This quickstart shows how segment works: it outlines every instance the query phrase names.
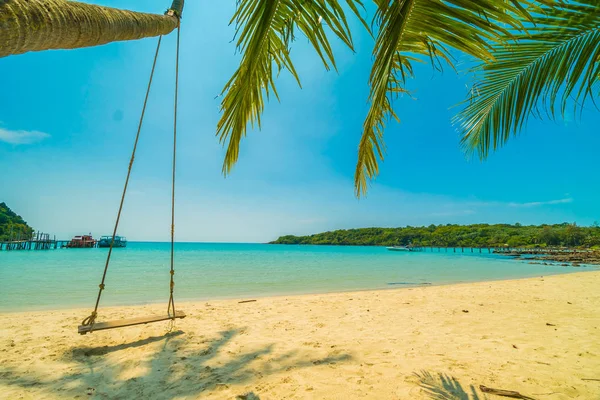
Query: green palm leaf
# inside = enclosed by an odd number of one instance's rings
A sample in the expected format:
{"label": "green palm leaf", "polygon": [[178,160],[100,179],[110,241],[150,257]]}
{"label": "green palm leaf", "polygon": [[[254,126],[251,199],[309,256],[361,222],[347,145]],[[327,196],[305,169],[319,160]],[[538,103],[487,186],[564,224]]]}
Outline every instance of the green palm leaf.
{"label": "green palm leaf", "polygon": [[500,41],[510,33],[509,29],[516,29],[523,25],[518,18],[528,15],[522,5],[529,5],[529,1],[505,0],[375,0],[378,8],[374,21],[377,31],[374,53],[374,63],[371,71],[370,80],[371,91],[369,97],[370,107],[363,126],[363,131],[358,150],[358,160],[355,173],[355,187],[357,196],[364,195],[367,189],[367,180],[375,177],[378,173],[378,160],[383,160],[384,152],[383,133],[388,120],[397,116],[392,107],[392,101],[401,93],[407,92],[404,88],[406,79],[413,76],[412,62],[429,59],[435,68],[441,67],[441,61],[453,65],[448,49],[454,49],[483,60],[491,60],[492,44]]}
{"label": "green palm leaf", "polygon": [[479,78],[465,107],[455,118],[455,122],[460,128],[463,145],[467,151],[477,152],[481,158],[487,157],[491,148],[495,150],[506,142],[512,134],[516,135],[526,122],[529,115],[537,112],[540,105],[550,112],[552,118],[559,108],[562,114],[571,100],[576,109],[581,108],[587,98],[599,96],[596,85],[600,77],[600,2],[596,0],[578,0],[566,2],[553,6],[543,6],[534,15],[536,25],[528,27],[527,32],[515,37],[516,42],[503,46],[498,46],[492,51],[496,61],[480,66],[477,71]]}
{"label": "green palm leaf", "polygon": [[[225,86],[221,105],[222,115],[217,127],[217,133],[222,143],[228,145],[223,166],[223,173],[228,174],[238,158],[240,141],[246,134],[248,124],[260,126],[260,117],[264,107],[264,95],[268,98],[271,92],[278,98],[274,76],[284,69],[289,71],[300,84],[300,80],[290,57],[290,44],[294,39],[294,30],[299,30],[304,34],[320,57],[326,69],[336,67],[333,53],[325,26],[349,47],[353,48],[352,39],[344,10],[340,2],[335,0],[239,0],[236,11],[231,22],[237,25],[237,47],[242,51],[242,59],[239,67]],[[360,16],[359,10],[362,6],[361,0],[346,0],[345,2],[356,15]]]}

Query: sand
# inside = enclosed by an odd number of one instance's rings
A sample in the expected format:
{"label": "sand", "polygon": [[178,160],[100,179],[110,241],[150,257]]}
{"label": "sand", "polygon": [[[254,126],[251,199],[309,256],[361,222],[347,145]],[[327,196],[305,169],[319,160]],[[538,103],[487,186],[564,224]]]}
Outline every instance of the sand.
{"label": "sand", "polygon": [[[600,381],[587,379],[600,379],[600,271],[537,278],[405,289],[266,298],[240,305],[237,300],[181,303],[177,305],[189,315],[168,333],[168,322],[95,333],[84,336],[76,334],[76,325],[91,311],[86,309],[0,314],[0,399],[52,399],[75,398],[129,399],[359,399],[432,399],[430,391],[454,391],[459,399],[502,399],[479,392],[479,385],[517,391],[536,399],[600,399]],[[164,305],[101,309],[101,320],[164,312]]]}

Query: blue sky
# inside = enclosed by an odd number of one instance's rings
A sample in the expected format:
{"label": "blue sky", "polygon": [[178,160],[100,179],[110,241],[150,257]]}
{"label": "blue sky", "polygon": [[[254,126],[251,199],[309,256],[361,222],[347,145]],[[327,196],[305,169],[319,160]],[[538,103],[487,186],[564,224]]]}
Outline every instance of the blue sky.
{"label": "blue sky", "polygon": [[[339,72],[326,72],[303,38],[297,38],[292,55],[304,86],[301,90],[285,71],[277,82],[282,103],[271,101],[265,109],[262,131],[251,131],[242,145],[240,159],[229,178],[221,176],[222,149],[214,135],[219,115],[219,94],[240,60],[231,41],[235,31],[228,24],[235,2],[224,2],[188,2],[182,28],[182,38],[176,238],[181,241],[263,242],[284,234],[307,234],[342,228],[467,223],[554,223],[567,221],[588,225],[600,219],[600,169],[598,162],[600,113],[589,105],[580,118],[567,117],[565,121],[531,121],[523,133],[486,161],[468,160],[459,147],[459,137],[450,122],[456,104],[466,96],[468,80],[449,71],[433,73],[427,65],[416,68],[417,78],[409,83],[415,97],[398,99],[395,106],[402,122],[390,124],[386,132],[387,154],[378,179],[372,184],[367,198],[357,200],[353,195],[353,177],[357,146],[366,109],[372,41],[353,20],[357,53],[335,44]],[[91,231],[96,236],[111,233],[157,38],[86,49],[32,53],[0,59],[3,93],[0,97],[0,198],[35,227],[63,238]],[[174,34],[164,40],[120,231],[133,240],[168,240],[170,219],[170,155],[172,117]],[[94,3],[152,12],[162,12],[166,7],[163,1],[104,0]]]}

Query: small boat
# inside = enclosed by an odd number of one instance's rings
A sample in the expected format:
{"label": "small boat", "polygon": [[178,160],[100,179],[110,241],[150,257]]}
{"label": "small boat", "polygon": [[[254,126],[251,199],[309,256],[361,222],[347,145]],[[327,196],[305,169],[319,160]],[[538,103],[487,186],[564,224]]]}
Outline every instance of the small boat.
{"label": "small boat", "polygon": [[393,251],[410,251],[412,250],[408,247],[404,246],[390,246],[392,247],[387,247],[388,250]]}
{"label": "small boat", "polygon": [[90,235],[82,235],[80,236],[76,236],[71,239],[66,246],[68,248],[92,248],[96,246],[97,241]]}
{"label": "small boat", "polygon": [[[127,246],[127,240],[125,237],[121,236],[116,236],[115,235],[114,240],[113,248],[123,248]],[[112,236],[102,236],[99,241],[98,243],[98,247],[103,248],[108,248],[111,246]]]}

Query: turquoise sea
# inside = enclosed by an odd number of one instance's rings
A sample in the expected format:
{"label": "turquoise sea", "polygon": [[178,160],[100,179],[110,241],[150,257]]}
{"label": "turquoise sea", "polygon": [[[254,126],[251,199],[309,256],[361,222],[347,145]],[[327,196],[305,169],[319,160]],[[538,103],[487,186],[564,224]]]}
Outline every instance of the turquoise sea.
{"label": "turquoise sea", "polygon": [[[530,277],[580,271],[588,268],[534,265],[493,254],[441,252],[392,252],[383,247],[300,246],[289,245],[177,243],[175,260],[176,278],[175,294],[178,301],[226,298],[247,298],[263,296],[344,291],[368,289],[385,289],[412,286]],[[0,312],[78,307],[92,307],[95,301],[108,249],[58,249],[46,251],[0,251]],[[168,300],[170,243],[140,243],[130,242],[127,248],[114,250],[101,305],[123,305],[159,302]]]}

